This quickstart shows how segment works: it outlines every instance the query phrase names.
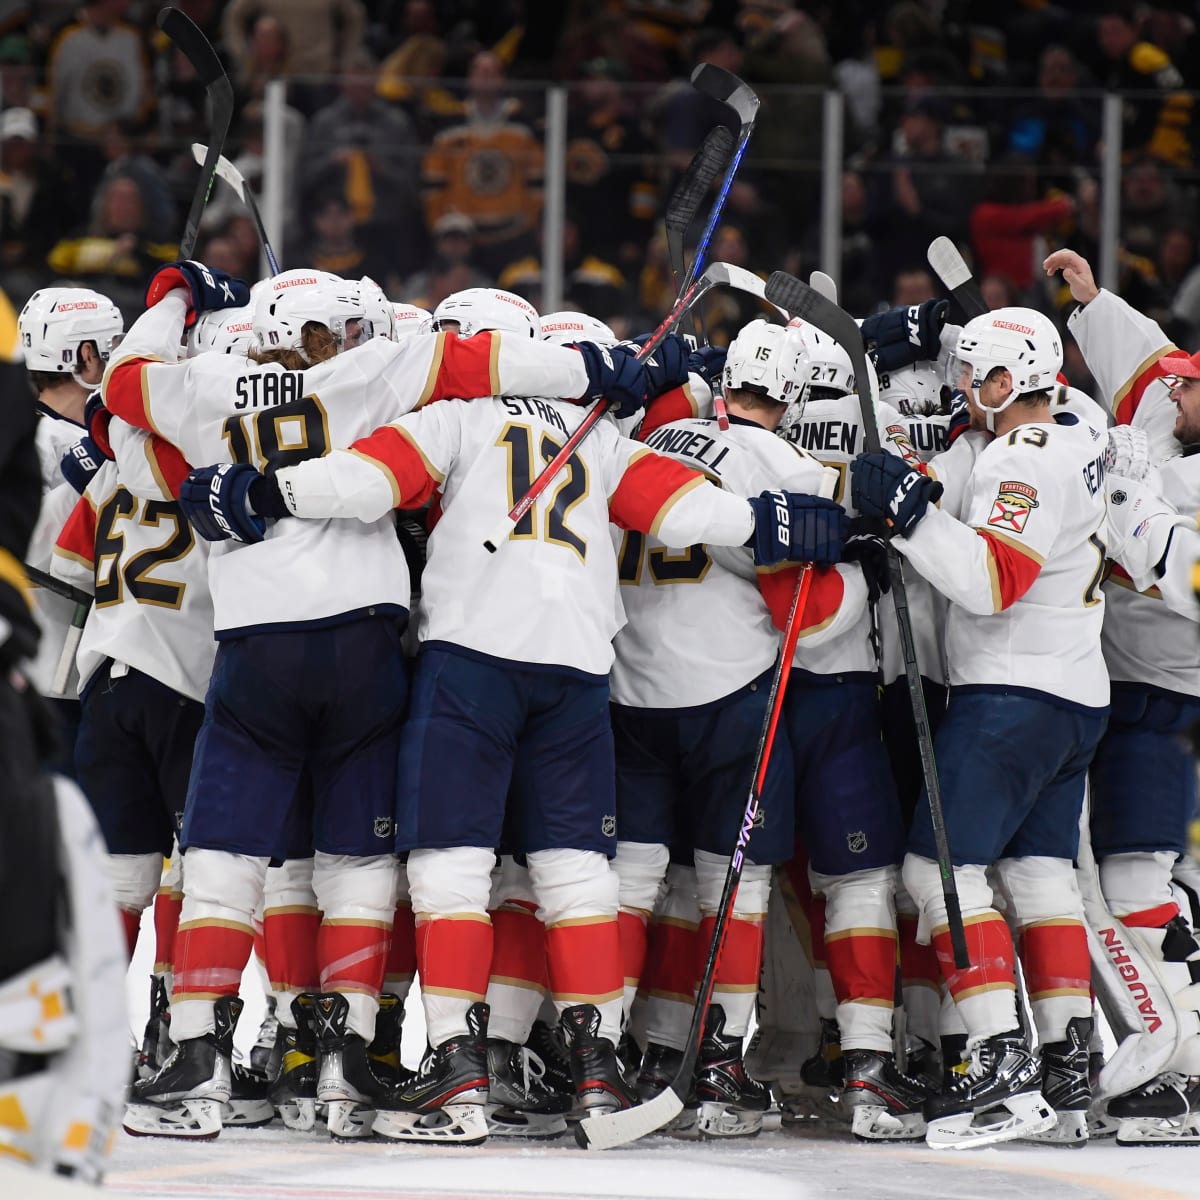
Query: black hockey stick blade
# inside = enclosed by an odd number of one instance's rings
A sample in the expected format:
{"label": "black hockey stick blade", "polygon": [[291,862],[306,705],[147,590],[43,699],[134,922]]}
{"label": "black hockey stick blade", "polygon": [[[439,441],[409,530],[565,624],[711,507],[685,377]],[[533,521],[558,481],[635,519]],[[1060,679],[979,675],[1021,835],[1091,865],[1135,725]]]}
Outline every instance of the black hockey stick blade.
{"label": "black hockey stick blade", "polygon": [[955,298],[969,320],[988,311],[980,289],[962,255],[952,240],[944,235],[933,239],[927,250],[927,259],[934,272]]}
{"label": "black hockey stick blade", "polygon": [[[888,560],[898,627],[902,643],[906,682],[909,690],[929,804],[955,965],[960,969],[969,969],[970,963],[942,807],[932,737],[920,675],[900,556],[894,546],[889,546]],[[852,362],[860,404],[866,452],[879,453],[881,446],[874,406],[873,379],[867,368],[865,348],[859,327],[850,315],[807,284],[783,271],[775,271],[766,283],[765,298],[807,321],[842,345]]]}
{"label": "black hockey stick blade", "polygon": [[158,13],[157,24],[188,60],[204,85],[211,104],[211,128],[200,180],[190,206],[179,248],[180,259],[188,259],[193,255],[199,238],[201,216],[215,182],[218,163],[233,116],[234,98],[232,86],[214,49],[199,28],[179,9],[168,7]]}
{"label": "black hockey stick blade", "polygon": [[717,125],[709,132],[679,181],[666,208],[664,219],[665,229],[685,235],[711,185],[721,174],[728,163],[734,147],[734,137],[725,125]]}
{"label": "black hockey stick blade", "polygon": [[750,87],[735,75],[711,63],[701,63],[692,73],[691,82],[696,89],[726,104],[736,112],[742,126],[752,125],[760,102],[758,97]]}

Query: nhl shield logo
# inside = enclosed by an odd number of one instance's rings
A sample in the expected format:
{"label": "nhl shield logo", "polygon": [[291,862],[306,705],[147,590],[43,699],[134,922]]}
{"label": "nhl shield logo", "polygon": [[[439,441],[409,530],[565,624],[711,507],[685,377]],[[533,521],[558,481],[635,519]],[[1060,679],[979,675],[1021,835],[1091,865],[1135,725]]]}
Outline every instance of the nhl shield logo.
{"label": "nhl shield logo", "polygon": [[375,837],[384,838],[391,836],[393,829],[393,823],[392,818],[381,816],[374,819],[373,831]]}
{"label": "nhl shield logo", "polygon": [[856,854],[862,853],[867,849],[868,841],[867,836],[863,830],[847,833],[847,845],[850,852]]}
{"label": "nhl shield logo", "polygon": [[616,833],[616,820],[615,815],[606,815],[602,818],[601,825],[601,832],[604,837],[613,837]]}

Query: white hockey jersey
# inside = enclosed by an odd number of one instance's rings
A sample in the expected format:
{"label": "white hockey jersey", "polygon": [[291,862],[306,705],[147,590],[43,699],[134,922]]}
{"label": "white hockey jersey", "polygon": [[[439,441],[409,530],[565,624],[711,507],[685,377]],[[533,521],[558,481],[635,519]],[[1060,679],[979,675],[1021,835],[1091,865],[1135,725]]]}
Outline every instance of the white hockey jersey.
{"label": "white hockey jersey", "polygon": [[1096,710],[1109,703],[1108,677],[1099,643],[1105,602],[1100,587],[1105,559],[1104,431],[1065,412],[1052,421],[1021,425],[983,447],[974,463],[964,495],[955,512],[956,488],[949,489],[940,507],[930,507],[909,537],[896,538],[895,545],[926,579],[950,599],[946,638],[950,685],[1028,690]]}
{"label": "white hockey jersey", "polygon": [[621,436],[611,423],[600,422],[554,482],[493,556],[482,545],[497,523],[584,418],[580,408],[562,402],[509,398],[440,404],[409,414],[347,450],[279,470],[277,477],[286,503],[301,518],[355,517],[371,523],[397,505],[413,506],[441,491],[441,515],[428,540],[419,631],[422,643],[444,643],[518,664],[561,668],[594,676],[608,676],[613,660],[612,640],[623,620],[617,596],[617,565],[608,523],[652,534],[667,544],[688,546],[701,541],[741,547],[753,530],[753,512],[745,501],[707,485],[702,475]]}
{"label": "white hockey jersey", "polygon": [[1097,399],[1111,411],[1118,424],[1129,424],[1147,433],[1152,461],[1159,461],[1179,455],[1183,450],[1173,433],[1177,412],[1171,401],[1159,358],[1170,354],[1187,355],[1175,346],[1156,322],[1138,312],[1117,295],[1102,289],[1090,303],[1071,314],[1068,325],[1097,384]]}
{"label": "white hockey jersey", "polygon": [[78,650],[77,659],[81,691],[107,657],[144,673],[192,700],[204,701],[215,655],[212,603],[208,583],[208,543],[196,538],[180,507],[165,487],[160,470],[152,455],[150,435],[113,420],[109,434],[117,461],[106,462],[92,479],[58,537],[51,569],[55,575],[96,595]]}
{"label": "white hockey jersey", "polygon": [[[1172,457],[1140,485],[1110,475],[1108,487],[1111,573],[1104,585],[1105,613],[1102,644],[1112,680],[1136,683],[1190,696],[1200,696],[1200,641],[1194,623],[1200,615],[1192,588],[1192,568],[1200,557],[1200,536],[1197,532],[1195,515],[1200,508],[1200,455]],[[1165,576],[1159,580],[1154,573],[1172,532]]]}
{"label": "white hockey jersey", "polygon": [[[377,339],[309,369],[294,372],[225,355],[207,354],[177,364],[160,361],[180,341],[185,303],[173,293],[134,323],[107,369],[103,385],[106,407],[132,424],[155,431],[179,448],[193,466],[232,461],[274,470],[346,446],[402,414],[441,398],[509,393],[576,397],[587,391],[587,375],[578,351],[492,332],[463,340],[452,334],[407,338],[398,343]],[[362,614],[407,612],[411,589],[408,568],[388,511],[369,523],[278,522],[269,525],[264,542],[249,545],[231,541],[218,544],[210,555],[210,579],[218,640],[268,627],[276,629],[328,623]]]}
{"label": "white hockey jersey", "polygon": [[[50,572],[55,542],[79,497],[73,487],[64,480],[60,467],[61,458],[79,439],[84,430],[72,421],[43,415],[38,421],[35,433],[35,443],[42,475],[43,489],[41,506],[26,554],[26,561],[35,569]],[[63,693],[53,691],[53,681],[76,606],[72,601],[34,584],[31,590],[34,602],[34,615],[41,633],[37,655],[28,666],[30,680],[41,694],[53,697],[76,698],[78,679],[73,670]]]}
{"label": "white hockey jersey", "polygon": [[[633,530],[615,532],[619,581],[627,623],[617,636],[610,684],[613,702],[640,708],[682,708],[705,704],[733,693],[767,670],[776,660],[799,569],[756,568],[749,548],[704,545],[678,546]],[[760,426],[731,416],[731,426],[723,432],[713,420],[691,419],[672,422],[642,437],[645,445],[700,471],[729,494],[749,498],[773,487],[816,494],[821,484],[822,463],[799,453],[792,445]],[[806,647],[834,639],[860,622],[866,606],[866,587],[859,567],[847,565],[817,572],[810,587],[800,644]]]}

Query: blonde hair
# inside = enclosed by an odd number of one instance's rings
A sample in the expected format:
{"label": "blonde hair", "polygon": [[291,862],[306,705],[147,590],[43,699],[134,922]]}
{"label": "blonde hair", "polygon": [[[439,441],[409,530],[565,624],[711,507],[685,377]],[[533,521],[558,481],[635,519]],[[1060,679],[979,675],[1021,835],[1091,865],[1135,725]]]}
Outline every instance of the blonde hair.
{"label": "blonde hair", "polygon": [[324,325],[310,320],[302,326],[302,350],[289,348],[264,348],[252,347],[247,356],[259,364],[277,363],[290,371],[299,371],[330,359],[338,353],[339,346],[336,336]]}

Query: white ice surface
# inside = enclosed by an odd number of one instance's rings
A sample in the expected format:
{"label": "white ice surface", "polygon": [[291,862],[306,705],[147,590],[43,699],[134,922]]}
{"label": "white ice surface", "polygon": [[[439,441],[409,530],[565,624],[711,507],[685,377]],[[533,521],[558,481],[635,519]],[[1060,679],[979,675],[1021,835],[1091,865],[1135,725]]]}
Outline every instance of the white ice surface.
{"label": "white ice surface", "polygon": [[[529,1148],[493,1141],[480,1148],[420,1148],[382,1143],[334,1144],[323,1133],[293,1134],[276,1125],[261,1130],[227,1131],[211,1144],[131,1137],[118,1132],[106,1190],[107,1195],[171,1200],[642,1200],[1025,1200],[1200,1200],[1200,1148],[1122,1148],[1107,1140],[1077,1150],[1011,1145],[966,1152],[932,1152],[920,1146],[861,1145],[843,1127],[813,1123],[738,1143],[687,1143],[660,1136],[617,1151],[585,1152],[568,1140]],[[143,936],[129,978],[130,1009],[139,1040],[147,1005],[153,936]],[[244,1052],[253,1042],[262,1010],[261,974],[252,968],[242,985],[246,1008],[236,1042]],[[419,1005],[414,1004],[405,1021],[404,1060],[414,1066],[425,1046]],[[11,1189],[0,1175],[0,1200],[23,1200],[34,1193]]]}

